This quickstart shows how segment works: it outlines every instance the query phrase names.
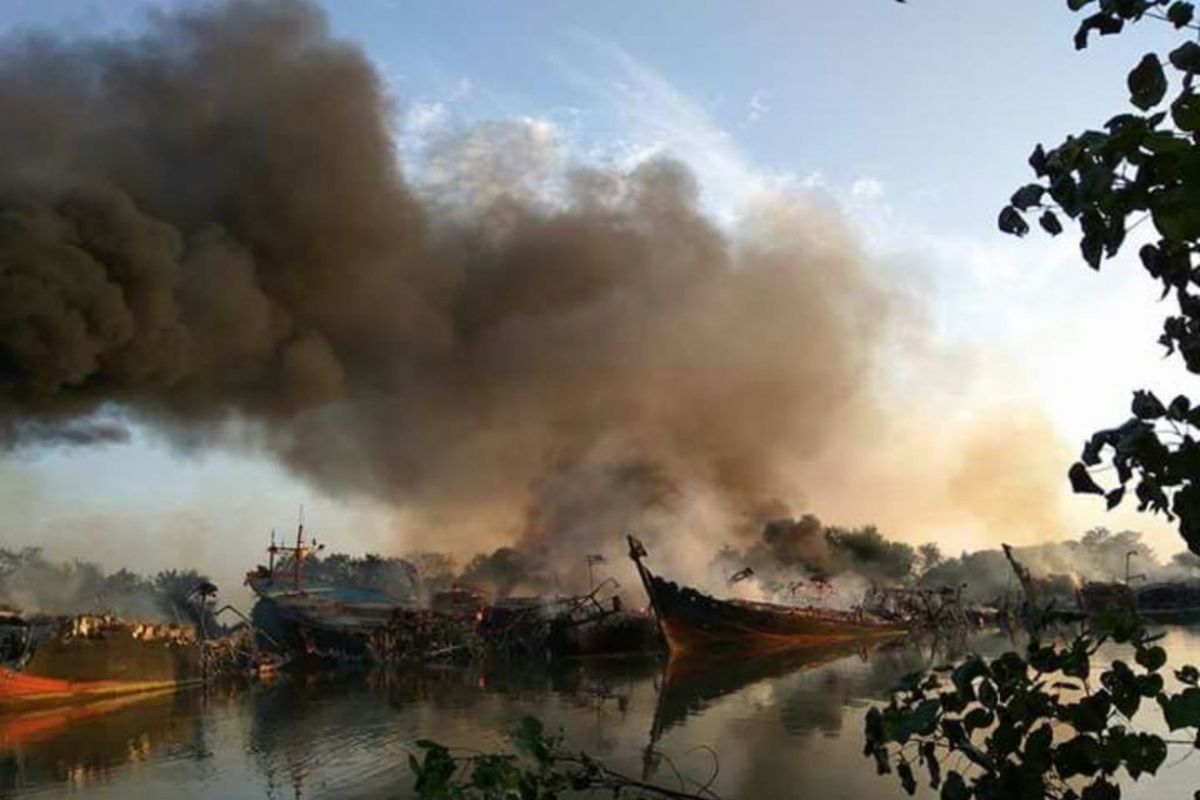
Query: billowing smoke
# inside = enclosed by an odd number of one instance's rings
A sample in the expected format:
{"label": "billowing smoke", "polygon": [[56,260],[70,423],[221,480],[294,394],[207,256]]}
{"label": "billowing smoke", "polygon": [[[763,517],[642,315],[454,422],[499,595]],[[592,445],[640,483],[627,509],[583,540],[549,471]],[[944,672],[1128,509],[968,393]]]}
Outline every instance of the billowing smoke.
{"label": "billowing smoke", "polygon": [[[130,619],[166,622],[196,622],[202,612],[195,591],[209,579],[195,570],[163,570],[152,576],[144,576],[123,568],[110,572],[89,561],[58,562],[47,558],[39,547],[19,550],[0,549],[0,606],[33,614],[109,613]],[[213,622],[210,609],[206,621]]]}
{"label": "billowing smoke", "polygon": [[8,40],[0,53],[0,438],[6,444],[121,436],[93,419],[109,408],[156,428],[183,447],[240,445],[268,453],[324,492],[378,498],[419,518],[418,547],[463,549],[518,540],[580,570],[582,553],[628,529],[673,531],[679,566],[709,561],[713,548],[687,548],[690,537],[732,531],[773,497],[801,501],[819,455],[879,430],[874,384],[888,337],[910,321],[905,302],[863,256],[834,213],[814,205],[780,202],[756,206],[731,230],[719,228],[699,210],[694,176],[676,162],[652,159],[624,172],[574,167],[532,133],[498,123],[433,147],[419,185],[401,175],[392,123],[397,116],[376,73],[360,50],[331,38],[322,14],[301,3],[247,0],[156,17],[138,39],[67,41],[39,36]]}
{"label": "billowing smoke", "polygon": [[57,445],[67,447],[124,443],[130,440],[129,429],[123,424],[112,420],[94,419],[72,419],[49,421],[34,419],[6,419],[0,429],[0,447],[13,448],[32,443],[42,446],[52,446]]}

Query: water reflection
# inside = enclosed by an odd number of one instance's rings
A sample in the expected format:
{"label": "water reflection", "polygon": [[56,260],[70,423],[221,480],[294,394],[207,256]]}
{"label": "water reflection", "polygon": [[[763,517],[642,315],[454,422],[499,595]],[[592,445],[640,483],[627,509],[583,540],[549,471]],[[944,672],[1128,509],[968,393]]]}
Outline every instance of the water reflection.
{"label": "water reflection", "polygon": [[48,785],[58,785],[71,790],[83,790],[105,777],[112,769],[166,757],[204,757],[205,745],[200,724],[201,700],[195,691],[146,697],[124,698],[53,710],[0,716],[0,794],[10,796]]}
{"label": "water reflection", "polygon": [[[969,647],[993,655],[1013,646],[1007,638],[995,634],[963,642],[911,642],[802,651],[773,657],[669,662],[653,659],[580,662],[554,667],[535,665],[432,669],[370,674],[291,676],[269,686],[201,691],[77,708],[49,714],[0,717],[0,797],[59,797],[86,791],[89,797],[178,796],[209,798],[366,798],[405,796],[410,787],[405,763],[412,741],[425,736],[467,748],[493,749],[506,746],[505,732],[522,714],[537,714],[552,727],[562,727],[573,747],[584,749],[629,774],[676,782],[676,772],[704,781],[719,766],[715,789],[725,798],[901,796],[893,780],[878,777],[861,754],[862,713],[868,703],[884,697],[900,676],[922,667],[951,660]],[[1172,629],[1167,649],[1196,661],[1200,639],[1189,629]],[[1149,786],[1181,788],[1196,782],[1187,762],[1154,783],[1133,787],[1148,794]],[[936,796],[923,787],[918,796]]]}

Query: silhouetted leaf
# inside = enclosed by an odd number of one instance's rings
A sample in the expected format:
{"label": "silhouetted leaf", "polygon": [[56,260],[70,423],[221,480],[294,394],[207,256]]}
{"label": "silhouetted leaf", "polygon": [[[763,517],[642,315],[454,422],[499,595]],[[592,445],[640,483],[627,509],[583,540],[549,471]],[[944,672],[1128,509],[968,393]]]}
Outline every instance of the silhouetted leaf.
{"label": "silhouetted leaf", "polygon": [[940,701],[933,699],[929,699],[920,703],[908,719],[908,729],[911,734],[920,735],[927,735],[933,732],[936,726],[936,720],[941,707]]}
{"label": "silhouetted leaf", "polygon": [[1101,35],[1109,35],[1118,33],[1123,29],[1124,21],[1118,17],[1111,16],[1103,11],[1087,18],[1082,21],[1074,37],[1074,44],[1076,49],[1083,49],[1087,47],[1089,34],[1093,29]]}
{"label": "silhouetted leaf", "polygon": [[1094,737],[1087,735],[1078,735],[1059,745],[1053,753],[1053,761],[1056,769],[1061,777],[1068,778],[1078,775],[1091,776],[1097,771],[1100,758],[1100,749],[1098,741]]}
{"label": "silhouetted leaf", "polygon": [[997,695],[994,686],[991,681],[986,679],[981,681],[977,693],[979,701],[985,708],[994,709],[997,704]]}
{"label": "silhouetted leaf", "polygon": [[1161,693],[1164,686],[1164,682],[1161,674],[1155,673],[1154,674],[1140,675],[1136,677],[1136,687],[1141,696],[1146,698],[1155,697]]}
{"label": "silhouetted leaf", "polygon": [[941,767],[937,757],[936,746],[933,741],[927,741],[922,743],[920,750],[922,759],[926,765],[929,775],[931,788],[938,788],[941,782]]}
{"label": "silhouetted leaf", "polygon": [[1029,230],[1029,226],[1014,207],[1010,206],[1006,206],[1000,213],[998,219],[998,225],[1001,232],[1015,235],[1019,237],[1025,235]]}
{"label": "silhouetted leaf", "polygon": [[906,794],[911,795],[915,794],[916,782],[912,769],[906,761],[901,760],[896,763],[896,771],[902,787]]}
{"label": "silhouetted leaf", "polygon": [[1064,675],[1082,680],[1087,680],[1090,673],[1090,660],[1086,641],[1082,639],[1076,639],[1061,660],[1061,670]]}
{"label": "silhouetted leaf", "polygon": [[1140,733],[1126,736],[1121,743],[1122,755],[1125,759],[1127,772],[1136,780],[1142,773],[1154,774],[1167,756],[1167,747],[1161,738],[1151,734]]}
{"label": "silhouetted leaf", "polygon": [[1122,500],[1125,492],[1125,488],[1124,485],[1110,491],[1105,495],[1106,505],[1106,510],[1111,510],[1118,506]]}
{"label": "silhouetted leaf", "polygon": [[1102,674],[1101,679],[1111,698],[1112,704],[1119,711],[1128,718],[1132,718],[1137,711],[1141,700],[1141,692],[1135,676],[1131,669],[1123,661],[1117,660]]}
{"label": "silhouetted leaf", "polygon": [[1190,401],[1186,396],[1178,395],[1172,400],[1167,409],[1167,414],[1169,418],[1178,421],[1185,421],[1191,409],[1191,405]]}
{"label": "silhouetted leaf", "polygon": [[1200,727],[1200,688],[1188,687],[1178,694],[1158,698],[1159,703],[1163,710],[1164,718],[1171,731],[1187,727]]}
{"label": "silhouetted leaf", "polygon": [[1200,45],[1193,41],[1188,41],[1170,52],[1168,59],[1173,66],[1182,71],[1191,73],[1200,72]]}
{"label": "silhouetted leaf", "polygon": [[1061,224],[1056,214],[1050,210],[1046,210],[1039,218],[1039,225],[1048,233],[1055,236],[1061,233],[1063,229]]}
{"label": "silhouetted leaf", "polygon": [[975,708],[964,717],[963,722],[968,732],[978,729],[982,729],[989,728],[994,722],[994,714],[989,710],[985,708]]}
{"label": "silhouetted leaf", "polygon": [[1017,190],[1012,196],[1010,200],[1011,205],[1020,210],[1024,211],[1030,207],[1039,205],[1042,197],[1046,190],[1042,185],[1030,183]]}
{"label": "silhouetted leaf", "polygon": [[1200,194],[1192,187],[1181,185],[1162,190],[1157,195],[1151,210],[1155,226],[1164,237],[1178,241],[1189,241],[1200,238]]}
{"label": "silhouetted leaf", "polygon": [[1101,235],[1091,234],[1083,237],[1080,242],[1080,253],[1084,260],[1092,269],[1097,270],[1099,269],[1104,250],[1104,241]]}
{"label": "silhouetted leaf", "polygon": [[[1193,132],[1200,130],[1200,97],[1190,91],[1182,94],[1171,103],[1171,111],[1172,119],[1177,127],[1184,131]],[[1185,148],[1189,145],[1184,140],[1178,140]]]}
{"label": "silhouetted leaf", "polygon": [[1127,83],[1130,93],[1130,102],[1142,110],[1147,110],[1160,102],[1167,89],[1167,81],[1157,56],[1153,53],[1147,53],[1128,75]]}
{"label": "silhouetted leaf", "polygon": [[1160,418],[1166,415],[1167,409],[1153,393],[1145,390],[1136,390],[1131,405],[1131,412],[1140,420],[1151,420]]}
{"label": "silhouetted leaf", "polygon": [[1182,28],[1191,23],[1194,15],[1193,3],[1178,0],[1171,4],[1167,11],[1167,19],[1172,22],[1176,28]]}
{"label": "silhouetted leaf", "polygon": [[967,786],[961,774],[953,770],[948,772],[940,794],[941,800],[970,800],[971,792]]}
{"label": "silhouetted leaf", "polygon": [[1120,790],[1116,785],[1109,782],[1103,777],[1096,779],[1093,783],[1083,789],[1081,796],[1082,800],[1119,800],[1120,796]]}
{"label": "silhouetted leaf", "polygon": [[1138,664],[1144,667],[1149,671],[1154,672],[1161,668],[1166,663],[1167,659],[1166,651],[1160,646],[1153,646],[1139,649],[1136,654],[1136,660]]}
{"label": "silhouetted leaf", "polygon": [[1028,163],[1038,176],[1046,175],[1047,165],[1047,157],[1042,144],[1037,144],[1028,159]]}
{"label": "silhouetted leaf", "polygon": [[968,700],[975,700],[973,681],[977,678],[988,674],[988,667],[982,658],[977,655],[971,655],[952,671],[951,680],[960,695]]}
{"label": "silhouetted leaf", "polygon": [[1078,702],[1062,706],[1061,711],[1063,719],[1067,720],[1078,730],[1084,732],[1099,732],[1105,728],[1111,705],[1109,697],[1104,693],[1097,693],[1081,698]]}
{"label": "silhouetted leaf", "polygon": [[1084,465],[1082,463],[1076,462],[1070,469],[1068,475],[1072,488],[1073,492],[1079,494],[1092,494],[1105,495],[1104,490],[1094,481]]}
{"label": "silhouetted leaf", "polygon": [[1027,736],[1022,756],[1022,762],[1028,768],[1041,773],[1048,769],[1051,763],[1051,747],[1053,740],[1053,732],[1050,724],[1043,724],[1036,729]]}

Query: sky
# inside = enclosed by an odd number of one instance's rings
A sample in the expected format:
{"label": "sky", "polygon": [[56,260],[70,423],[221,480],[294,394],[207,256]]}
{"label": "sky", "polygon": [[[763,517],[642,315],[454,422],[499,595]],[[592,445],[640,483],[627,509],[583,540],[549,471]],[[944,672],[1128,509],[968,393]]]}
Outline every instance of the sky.
{"label": "sky", "polygon": [[[607,3],[359,0],[326,6],[334,32],[364,49],[382,75],[394,100],[397,150],[414,171],[437,138],[489,120],[517,120],[552,141],[562,157],[600,165],[628,165],[658,153],[685,160],[699,180],[704,208],[718,220],[734,221],[759,196],[800,191],[842,210],[877,263],[919,294],[931,334],[944,352],[969,353],[970,369],[933,387],[916,385],[896,402],[926,403],[925,390],[953,414],[997,413],[1021,403],[1043,411],[1055,435],[1073,451],[1089,432],[1124,420],[1132,388],[1146,386],[1168,396],[1187,387],[1186,374],[1155,343],[1164,309],[1131,253],[1093,273],[1080,263],[1072,237],[1012,239],[996,231],[995,214],[1013,189],[1032,178],[1025,161],[1035,143],[1055,144],[1067,132],[1098,125],[1125,105],[1124,75],[1144,52],[1170,42],[1170,31],[1150,24],[1077,53],[1070,42],[1078,18],[1060,2],[965,3],[960,0],[891,0]],[[336,550],[396,553],[436,546],[437,532],[403,532],[395,512],[362,499],[324,497],[261,457],[217,451],[178,452],[148,430],[137,429],[131,443],[93,449],[27,449],[0,457],[0,546],[41,545],[54,554],[147,570],[192,563],[228,581],[260,557],[270,529],[291,530],[299,513]],[[10,0],[0,5],[0,31],[46,29],[66,35],[134,35],[153,5],[125,0]],[[1094,524],[1143,529],[1161,554],[1183,549],[1165,521],[1124,511],[1106,515],[1094,498],[1069,497],[1061,464],[1067,530],[1012,533],[1017,542],[1071,536]],[[990,543],[949,529],[891,531],[913,543],[936,537],[949,552]],[[857,512],[871,514],[869,498]]]}

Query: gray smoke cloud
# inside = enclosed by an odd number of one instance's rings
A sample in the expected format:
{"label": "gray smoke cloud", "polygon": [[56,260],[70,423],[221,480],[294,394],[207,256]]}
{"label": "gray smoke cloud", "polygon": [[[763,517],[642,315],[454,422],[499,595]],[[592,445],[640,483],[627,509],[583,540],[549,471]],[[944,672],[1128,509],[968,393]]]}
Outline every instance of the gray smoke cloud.
{"label": "gray smoke cloud", "polygon": [[572,555],[631,526],[726,530],[774,498],[798,498],[794,469],[851,431],[876,430],[873,385],[883,342],[906,319],[905,302],[870,266],[832,212],[783,202],[754,208],[733,231],[719,229],[699,208],[696,180],[683,165],[659,158],[625,172],[580,168],[500,122],[433,146],[421,188],[405,180],[395,152],[394,112],[379,77],[359,49],[332,38],[322,14],[302,2],[243,1],[155,17],[138,38],[69,41],[43,36],[8,39],[0,53],[0,429],[61,440],[101,407],[116,408],[187,447],[238,440],[265,451],[320,489],[334,495],[367,495],[420,514],[435,528],[423,546],[445,544],[445,534],[516,539]]}

